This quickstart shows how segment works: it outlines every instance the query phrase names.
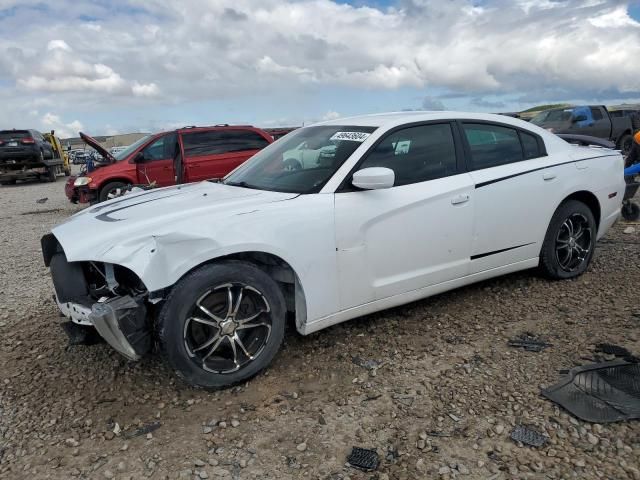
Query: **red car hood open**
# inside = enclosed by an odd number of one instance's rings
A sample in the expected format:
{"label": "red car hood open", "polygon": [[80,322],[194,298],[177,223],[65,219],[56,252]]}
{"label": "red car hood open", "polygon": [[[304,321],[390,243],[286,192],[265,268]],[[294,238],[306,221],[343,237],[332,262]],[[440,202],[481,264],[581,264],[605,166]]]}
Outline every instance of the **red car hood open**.
{"label": "red car hood open", "polygon": [[109,163],[115,163],[116,161],[115,157],[108,151],[98,143],[95,139],[90,136],[80,132],[79,134],[82,140],[97,151],[101,156],[109,161]]}

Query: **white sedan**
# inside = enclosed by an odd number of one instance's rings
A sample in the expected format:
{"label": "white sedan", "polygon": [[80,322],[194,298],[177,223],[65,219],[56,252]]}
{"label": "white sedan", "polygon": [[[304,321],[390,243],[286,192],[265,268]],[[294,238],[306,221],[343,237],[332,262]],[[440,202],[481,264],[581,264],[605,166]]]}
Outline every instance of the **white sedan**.
{"label": "white sedan", "polygon": [[[618,151],[575,146],[536,126],[503,115],[413,112],[363,116],[326,122],[298,129],[263,150],[222,180],[177,186],[133,194],[86,209],[55,228],[42,241],[45,264],[50,266],[59,308],[78,329],[95,328],[108,343],[131,360],[140,359],[155,343],[174,370],[190,384],[207,388],[222,387],[244,381],[267,366],[281,347],[288,313],[302,335],[345,321],[513,271],[536,268],[552,279],[568,279],[584,273],[593,257],[596,243],[617,220],[624,191],[623,160]],[[335,148],[331,161],[301,165],[293,170],[284,166],[285,154],[302,143]]]}

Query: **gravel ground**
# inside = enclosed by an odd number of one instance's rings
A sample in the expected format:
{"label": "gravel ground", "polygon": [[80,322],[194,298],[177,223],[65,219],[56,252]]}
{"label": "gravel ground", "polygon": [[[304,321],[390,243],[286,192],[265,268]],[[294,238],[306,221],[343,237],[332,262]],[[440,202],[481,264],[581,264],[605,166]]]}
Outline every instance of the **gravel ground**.
{"label": "gravel ground", "polygon": [[[575,281],[549,282],[528,271],[482,283],[334,327],[304,338],[291,331],[270,370],[243,386],[214,393],[192,389],[178,382],[154,354],[137,364],[127,362],[106,345],[68,347],[54,303],[50,278],[41,258],[38,239],[54,225],[79,209],[66,201],[61,177],[56,183],[0,187],[0,247],[0,478],[197,479],[215,478],[264,479],[315,478],[321,479],[508,478],[556,479],[575,478],[640,479],[640,422],[595,425],[576,420],[539,395],[539,388],[557,382],[560,370],[580,364],[593,354],[594,342],[618,343],[640,354],[640,308],[637,301],[637,283],[640,279],[639,232],[622,233],[630,225],[619,223],[601,243],[589,272]],[[344,465],[352,445],[378,449],[382,460],[377,472],[367,474]],[[508,439],[512,427],[520,423],[533,426],[550,437],[547,445],[538,449],[519,445]],[[508,339],[527,330],[543,336],[554,345],[538,354],[507,347]],[[152,432],[135,435],[154,421],[160,427]]]}

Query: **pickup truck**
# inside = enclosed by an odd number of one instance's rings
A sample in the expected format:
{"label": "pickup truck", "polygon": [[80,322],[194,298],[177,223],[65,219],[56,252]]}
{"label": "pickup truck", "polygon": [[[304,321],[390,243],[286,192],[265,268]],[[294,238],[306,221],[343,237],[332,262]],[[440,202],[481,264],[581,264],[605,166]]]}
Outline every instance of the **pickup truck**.
{"label": "pickup truck", "polygon": [[621,150],[623,155],[627,155],[631,149],[632,143],[633,127],[631,118],[627,116],[617,117],[611,115],[605,106],[583,105],[552,109],[541,112],[531,119],[531,123],[557,134],[574,134],[595,137],[609,140],[615,144],[617,149]]}

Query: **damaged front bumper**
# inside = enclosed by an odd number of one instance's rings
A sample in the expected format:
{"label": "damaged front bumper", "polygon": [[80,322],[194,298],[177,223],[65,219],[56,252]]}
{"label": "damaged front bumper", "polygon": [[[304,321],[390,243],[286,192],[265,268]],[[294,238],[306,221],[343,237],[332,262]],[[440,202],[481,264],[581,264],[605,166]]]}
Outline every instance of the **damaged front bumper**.
{"label": "damaged front bumper", "polygon": [[56,298],[58,306],[63,315],[71,320],[74,324],[86,327],[94,327],[99,334],[111,347],[130,360],[137,361],[151,349],[151,337],[147,320],[147,309],[142,299],[137,299],[131,296],[118,296],[94,303],[90,308],[79,303],[69,302],[61,302]]}
{"label": "damaged front bumper", "polygon": [[[130,360],[138,360],[152,348],[152,328],[148,313],[146,291],[139,289],[135,290],[123,285],[131,272],[117,272],[112,264],[102,264],[103,272],[94,262],[68,262],[64,253],[54,237],[47,235],[42,241],[45,265],[49,266],[56,294],[55,298],[61,313],[75,324],[82,327],[93,327],[105,341],[117,351]],[[100,274],[106,283],[99,286],[99,290],[105,292],[104,296],[96,296],[95,276],[87,273],[88,268]],[[119,273],[123,278],[118,279]]]}

